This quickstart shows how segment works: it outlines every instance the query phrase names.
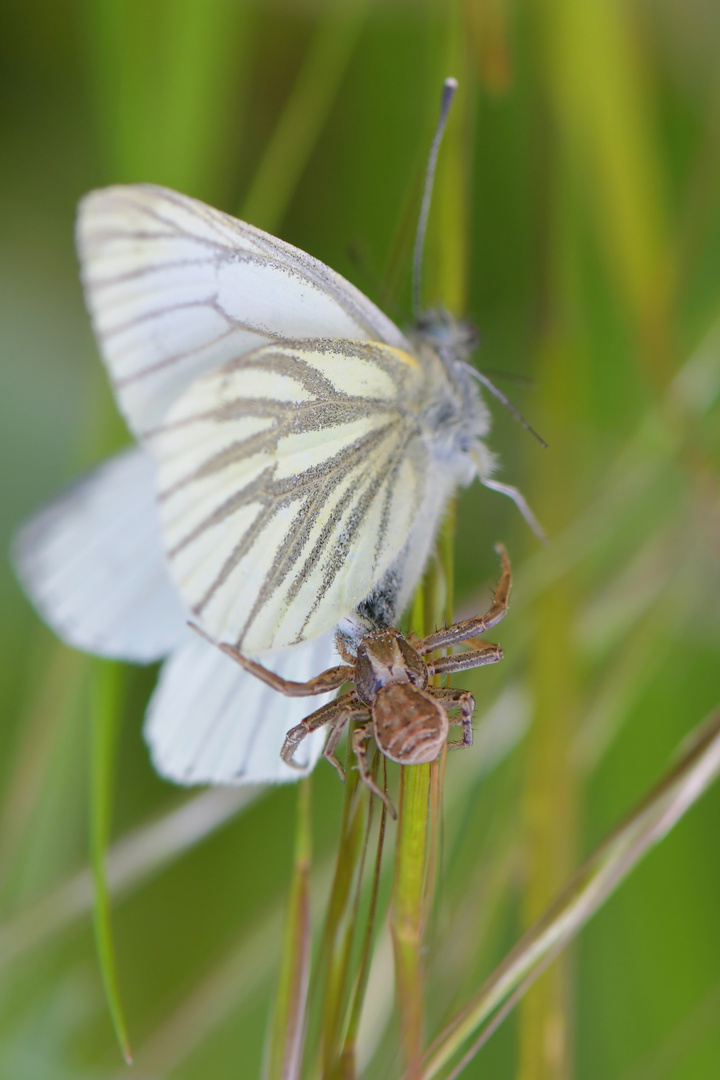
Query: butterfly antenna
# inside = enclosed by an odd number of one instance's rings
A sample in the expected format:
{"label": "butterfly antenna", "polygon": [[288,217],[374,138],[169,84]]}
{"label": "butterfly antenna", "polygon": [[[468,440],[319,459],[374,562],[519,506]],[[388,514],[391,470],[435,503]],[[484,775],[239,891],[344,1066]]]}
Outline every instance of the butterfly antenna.
{"label": "butterfly antenna", "polygon": [[531,433],[544,448],[548,447],[547,443],[531,425],[526,420],[520,412],[506,396],[503,392],[496,387],[486,375],[479,371],[471,365],[466,363],[463,366],[473,377],[489,390],[491,394],[497,398],[517,421]]}
{"label": "butterfly antenna", "polygon": [[428,157],[423,194],[415,240],[413,263],[413,308],[416,319],[421,315],[421,272],[423,251],[439,149],[446,125],[451,104],[458,86],[457,79],[447,78],[443,85],[441,101],[440,115]]}

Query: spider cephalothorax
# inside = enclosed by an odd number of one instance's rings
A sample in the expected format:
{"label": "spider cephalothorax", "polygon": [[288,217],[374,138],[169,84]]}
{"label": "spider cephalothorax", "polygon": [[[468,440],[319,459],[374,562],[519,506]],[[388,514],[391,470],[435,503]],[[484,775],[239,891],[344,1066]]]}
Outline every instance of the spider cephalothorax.
{"label": "spider cephalothorax", "polygon": [[[378,629],[360,638],[354,655],[348,652],[343,640],[338,638],[338,648],[346,664],[331,668],[305,683],[287,681],[226,644],[220,647],[248,671],[287,696],[309,696],[340,688],[344,683],[353,683],[353,688],[309,715],[288,732],[280,755],[291,766],[296,749],[309,733],[325,725],[331,726],[324,752],[344,780],[344,772],[334,752],[347,723],[354,720],[352,744],[362,781],[385,802],[394,817],[396,813],[386,793],[378,787],[371,774],[365,744],[371,735],[384,756],[402,765],[429,763],[438,757],[446,744],[449,749],[469,747],[472,742],[472,719],[475,703],[470,691],[432,686],[430,677],[495,663],[504,657],[500,646],[472,639],[498,623],[506,614],[512,578],[510,563],[504,547],[498,546],[503,571],[488,613],[451,625],[423,638],[407,640],[396,628]],[[470,643],[470,651],[426,660],[429,655],[463,642]],[[462,739],[447,742],[450,725],[463,725]]]}

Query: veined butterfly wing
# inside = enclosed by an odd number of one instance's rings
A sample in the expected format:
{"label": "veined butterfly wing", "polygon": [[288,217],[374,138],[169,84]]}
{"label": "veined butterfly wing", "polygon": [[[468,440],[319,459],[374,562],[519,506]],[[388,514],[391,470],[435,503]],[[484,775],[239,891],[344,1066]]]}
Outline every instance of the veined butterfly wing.
{"label": "veined butterfly wing", "polygon": [[[168,573],[155,495],[156,464],[147,449],[131,449],[111,458],[34,516],[16,537],[14,561],[20,580],[42,617],[64,641],[86,652],[146,664],[169,654],[148,708],[145,731],[158,772],[177,783],[253,783],[293,781],[299,774],[281,761],[280,751],[287,730],[301,719],[308,704],[301,699],[290,703],[248,674],[187,626],[188,614]],[[262,660],[285,678],[303,681],[337,661],[331,633],[297,647],[263,655]],[[325,735],[320,731],[309,742],[304,764],[311,769],[321,751]],[[333,695],[322,695],[323,703]]]}
{"label": "veined butterfly wing", "polygon": [[[229,660],[220,650],[186,628],[187,641],[165,664],[147,710],[145,734],[154,764],[162,775],[181,784],[215,783],[228,784],[296,781],[302,773],[286,765],[279,756],[288,729],[301,721],[308,711],[308,699],[287,699]],[[262,662],[288,680],[303,681],[339,662],[330,633],[315,639],[262,657]],[[297,762],[311,770],[322,751],[326,733],[320,730],[306,740]],[[311,699],[319,706],[332,699],[333,693]]]}
{"label": "veined butterfly wing", "polygon": [[171,408],[163,424],[148,434],[148,444],[159,459],[160,509],[172,574],[185,600],[206,632],[250,653],[291,644],[329,630],[370,592],[405,546],[426,497],[432,468],[421,417],[428,376],[419,361],[404,351],[376,343],[318,340],[285,342],[259,348],[192,383]]}
{"label": "veined butterfly wing", "polygon": [[356,288],[313,257],[270,235],[185,195],[153,185],[114,186],[89,193],[81,202],[76,232],[86,298],[103,357],[111,376],[120,407],[134,433],[141,437],[161,421],[170,404],[200,375],[267,342],[285,338],[343,338],[379,341],[404,350],[409,344],[394,324]]}
{"label": "veined butterfly wing", "polygon": [[20,531],[14,543],[13,559],[19,579],[42,617],[60,637],[73,647],[103,656],[146,664],[162,658],[186,639],[188,614],[168,573],[157,506],[154,460],[148,450],[130,449],[107,461],[33,516]]}
{"label": "veined butterfly wing", "polygon": [[[420,344],[416,360],[403,334],[359,291],[315,259],[275,238],[173,191],[142,185],[94,191],[82,203],[77,234],[87,302],[117,397],[130,426],[159,460],[163,535],[151,486],[155,466],[146,453],[123,454],[34,521],[20,537],[19,573],[45,618],[66,640],[91,652],[144,661],[172,651],[149,711],[147,733],[159,772],[183,783],[282,780],[297,776],[278,760],[284,732],[304,715],[302,704],[281,699],[183,626],[188,608],[215,637],[233,641],[249,652],[311,638],[279,653],[273,667],[286,678],[303,681],[333,663],[331,636],[321,632],[348,617],[359,602],[361,614],[394,620],[408,600],[425,564],[443,507],[455,486],[468,479],[468,452],[487,431],[487,417],[473,387],[459,386],[454,366]],[[323,742],[320,733],[312,743],[311,766]],[[182,599],[170,581],[167,553]]]}

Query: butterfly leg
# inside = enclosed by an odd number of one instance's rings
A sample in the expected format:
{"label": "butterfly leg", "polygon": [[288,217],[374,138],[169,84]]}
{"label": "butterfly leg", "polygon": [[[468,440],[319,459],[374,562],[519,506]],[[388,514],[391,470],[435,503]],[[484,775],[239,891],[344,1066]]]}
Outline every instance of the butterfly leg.
{"label": "butterfly leg", "polygon": [[501,621],[506,616],[512,579],[511,565],[504,545],[498,544],[496,549],[500,557],[502,571],[500,580],[494,594],[491,606],[485,614],[452,625],[427,636],[415,645],[416,651],[422,656],[483,633]]}
{"label": "butterfly leg", "polygon": [[373,779],[367,757],[367,750],[366,743],[372,732],[370,726],[365,727],[359,727],[354,730],[352,737],[352,746],[357,762],[361,780],[370,790],[382,800],[392,817],[396,820],[397,816],[396,811],[386,792],[381,789]]}
{"label": "butterfly leg", "polygon": [[532,512],[524,497],[517,488],[490,479],[488,475],[483,476],[481,471],[479,480],[484,486],[499,493],[503,494],[512,499],[530,528],[542,543],[547,543],[546,534]]}
{"label": "butterfly leg", "polygon": [[329,702],[312,713],[287,732],[281,752],[281,758],[286,764],[299,769],[304,767],[294,762],[293,758],[296,750],[305,737],[322,726],[332,722],[334,728],[336,724],[341,728],[346,723],[356,701],[355,694],[351,691],[335,700]]}
{"label": "butterfly leg", "polygon": [[451,725],[463,725],[463,736],[461,740],[455,740],[447,743],[447,749],[466,748],[472,746],[472,719],[475,707],[475,699],[471,693],[462,689],[442,688],[434,688],[430,690],[432,696],[442,701],[446,709],[455,705],[459,707],[459,714],[456,718],[449,721]]}
{"label": "butterfly leg", "polygon": [[477,643],[471,641],[471,644],[477,644],[479,647],[467,652],[457,654],[439,658],[433,661],[428,661],[427,666],[430,674],[442,674],[471,669],[501,661],[504,655],[502,648],[498,645],[479,641]]}
{"label": "butterfly leg", "polygon": [[296,682],[283,678],[255,661],[245,656],[232,646],[227,644],[220,644],[218,648],[247,671],[274,689],[287,696],[295,697],[316,695],[337,689],[345,682],[353,680],[354,668],[347,665],[341,665],[328,669],[317,676],[305,682]]}

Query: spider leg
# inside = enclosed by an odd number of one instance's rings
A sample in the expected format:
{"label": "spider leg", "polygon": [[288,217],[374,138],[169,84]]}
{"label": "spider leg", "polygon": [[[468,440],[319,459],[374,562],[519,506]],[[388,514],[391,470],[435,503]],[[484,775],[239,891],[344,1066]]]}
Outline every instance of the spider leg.
{"label": "spider leg", "polygon": [[356,728],[352,736],[352,744],[362,782],[376,795],[383,801],[394,820],[398,817],[396,811],[388,795],[376,783],[372,776],[367,758],[367,752],[365,744],[371,733],[368,728]]}
{"label": "spider leg", "polygon": [[219,645],[220,650],[237,662],[240,666],[274,689],[287,696],[295,697],[310,696],[323,693],[337,689],[345,682],[353,680],[354,668],[347,665],[341,665],[330,668],[306,682],[296,682],[284,678],[266,668],[257,662],[246,657],[231,645],[223,643]]}
{"label": "spider leg", "polygon": [[435,698],[448,702],[452,705],[459,705],[460,712],[455,720],[449,719],[450,725],[463,725],[463,736],[461,740],[455,740],[447,743],[447,749],[469,748],[472,744],[472,718],[475,707],[475,698],[469,691],[449,688],[434,688],[429,691]]}
{"label": "spider leg", "polygon": [[[341,697],[324,705],[312,713],[288,731],[281,752],[281,758],[286,764],[299,769],[304,768],[293,761],[295,751],[307,735],[328,723],[332,722],[334,728],[336,723],[342,728],[356,701],[353,690]],[[340,724],[341,714],[344,718]]]}
{"label": "spider leg", "polygon": [[512,582],[511,565],[506,550],[502,544],[497,544],[496,549],[500,557],[502,572],[489,610],[483,615],[459,622],[428,635],[414,646],[419,655],[425,655],[485,632],[503,619],[507,612],[509,595]]}
{"label": "spider leg", "polygon": [[502,648],[495,644],[485,643],[483,647],[475,650],[439,658],[433,661],[426,662],[430,674],[440,674],[466,670],[498,662],[503,659],[504,654]]}
{"label": "spider leg", "polygon": [[345,773],[341,764],[335,755],[334,751],[348,722],[354,719],[359,720],[363,719],[368,720],[370,715],[368,709],[364,707],[354,708],[348,706],[341,709],[333,721],[323,753],[326,758],[336,769],[342,781],[345,782]]}

